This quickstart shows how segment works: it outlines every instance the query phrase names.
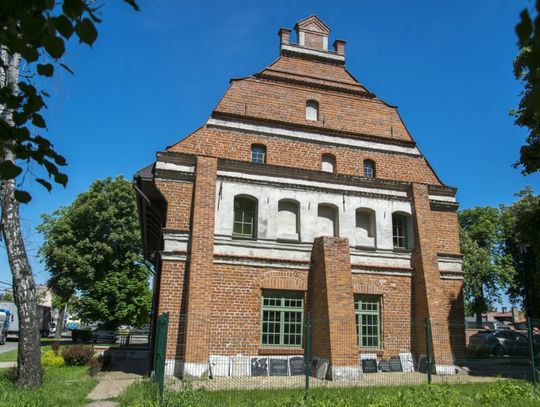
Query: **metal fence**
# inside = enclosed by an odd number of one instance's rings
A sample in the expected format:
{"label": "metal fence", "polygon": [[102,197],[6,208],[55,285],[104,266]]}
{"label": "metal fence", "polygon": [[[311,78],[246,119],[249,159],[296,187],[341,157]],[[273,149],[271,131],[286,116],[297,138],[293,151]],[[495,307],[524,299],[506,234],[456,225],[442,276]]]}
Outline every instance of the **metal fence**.
{"label": "metal fence", "polygon": [[411,321],[404,318],[382,319],[376,312],[356,313],[353,318],[326,318],[308,313],[297,315],[284,311],[256,320],[239,319],[233,315],[210,321],[206,317],[182,316],[180,323],[169,329],[176,340],[174,362],[168,355],[166,372],[207,390],[230,390],[299,388],[339,387],[405,385],[428,383],[442,384],[487,382],[503,378],[521,379],[537,383],[540,354],[540,321],[529,321],[529,331],[474,329],[467,329],[463,321]]}

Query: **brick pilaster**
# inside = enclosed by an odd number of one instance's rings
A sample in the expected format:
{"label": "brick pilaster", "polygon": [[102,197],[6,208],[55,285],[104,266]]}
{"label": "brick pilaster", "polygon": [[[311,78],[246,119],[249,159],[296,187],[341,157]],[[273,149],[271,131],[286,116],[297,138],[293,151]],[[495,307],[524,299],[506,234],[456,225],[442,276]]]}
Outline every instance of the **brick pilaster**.
{"label": "brick pilaster", "polygon": [[329,360],[331,368],[335,375],[336,368],[343,367],[358,368],[358,347],[356,334],[351,269],[348,239],[328,237],[315,238],[312,254],[312,262],[308,277],[308,309],[312,315],[312,354]]}
{"label": "brick pilaster", "polygon": [[432,347],[436,363],[445,365],[453,363],[448,326],[448,315],[446,305],[446,296],[442,286],[438,264],[437,247],[437,227],[430,206],[427,184],[412,184],[412,193],[415,224],[415,249],[413,255],[414,272],[413,277],[413,311],[414,337],[413,344],[416,355],[426,354],[426,343],[425,330],[423,322],[425,318],[429,318],[432,325]]}
{"label": "brick pilaster", "polygon": [[186,350],[184,358],[185,362],[195,362],[200,363],[208,361],[210,322],[210,315],[212,284],[215,202],[217,166],[217,158],[198,156],[196,167],[192,211],[191,237],[189,253],[188,292],[186,331]]}

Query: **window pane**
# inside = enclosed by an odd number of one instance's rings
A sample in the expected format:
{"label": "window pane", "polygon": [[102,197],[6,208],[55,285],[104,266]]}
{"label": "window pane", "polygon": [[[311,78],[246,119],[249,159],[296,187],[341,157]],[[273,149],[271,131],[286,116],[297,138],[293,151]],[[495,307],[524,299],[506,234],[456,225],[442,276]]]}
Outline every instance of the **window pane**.
{"label": "window pane", "polygon": [[372,295],[355,295],[355,302],[356,324],[358,339],[359,347],[376,348],[380,348],[380,297]]}
{"label": "window pane", "polygon": [[264,290],[262,300],[261,341],[263,345],[268,345],[294,347],[302,347],[303,312],[303,293],[299,292],[271,290]]}
{"label": "window pane", "polygon": [[402,215],[393,215],[392,219],[393,223],[393,241],[394,247],[399,248],[408,248],[407,235],[407,218]]}
{"label": "window pane", "polygon": [[255,207],[255,202],[249,199],[245,198],[237,198],[234,202],[234,211],[233,232],[235,235],[239,235],[249,237],[254,237]]}
{"label": "window pane", "polygon": [[251,148],[251,159],[252,163],[260,164],[264,164],[265,162],[266,149],[265,146],[259,145],[253,145]]}
{"label": "window pane", "polygon": [[375,176],[375,167],[374,162],[370,161],[371,160],[368,160],[364,161],[364,176],[368,178],[374,178]]}

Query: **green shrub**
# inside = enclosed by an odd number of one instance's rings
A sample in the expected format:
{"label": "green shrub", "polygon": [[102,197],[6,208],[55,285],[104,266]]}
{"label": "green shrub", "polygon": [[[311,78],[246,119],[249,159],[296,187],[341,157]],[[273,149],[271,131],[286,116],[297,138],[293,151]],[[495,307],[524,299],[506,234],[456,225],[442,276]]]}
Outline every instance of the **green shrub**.
{"label": "green shrub", "polygon": [[78,345],[64,347],[62,351],[62,356],[66,364],[70,366],[81,366],[89,364],[90,360],[94,357],[95,353],[92,347],[88,346]]}
{"label": "green shrub", "polygon": [[50,350],[43,353],[41,358],[42,364],[42,366],[47,367],[59,367],[64,365],[64,360],[62,356],[57,355],[54,351]]}

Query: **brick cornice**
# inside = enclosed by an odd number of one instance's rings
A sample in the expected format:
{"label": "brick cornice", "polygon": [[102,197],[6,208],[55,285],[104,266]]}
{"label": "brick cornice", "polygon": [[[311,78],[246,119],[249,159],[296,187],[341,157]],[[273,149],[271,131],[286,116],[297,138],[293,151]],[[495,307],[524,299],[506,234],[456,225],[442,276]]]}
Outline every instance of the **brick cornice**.
{"label": "brick cornice", "polygon": [[[388,188],[403,191],[409,191],[412,182],[398,181],[377,178],[373,179],[357,176],[295,168],[266,164],[254,164],[248,161],[226,159],[218,157],[218,170],[237,171],[263,175],[314,180],[325,182],[334,182],[349,185]],[[158,152],[158,160],[178,164],[187,164],[193,162],[198,155],[169,151]],[[451,196],[455,193],[456,189],[452,187],[428,184],[415,183],[428,186],[429,190],[436,191]]]}
{"label": "brick cornice", "polygon": [[[340,86],[321,83],[329,80],[315,78],[311,81],[310,80],[293,78],[277,75],[267,72],[254,75],[256,78],[295,85],[311,88],[355,95],[367,98],[373,98],[376,96],[362,88],[356,89],[349,88],[345,86]],[[294,75],[292,73],[276,71],[288,75]],[[355,85],[339,82],[349,86],[353,86]],[[322,81],[320,82],[315,82],[313,80]]]}
{"label": "brick cornice", "polygon": [[257,117],[258,116],[252,116],[232,113],[215,110],[212,113],[212,117],[216,118],[235,119],[247,122],[262,124],[277,125],[286,129],[307,131],[315,133],[324,134],[340,137],[353,137],[362,140],[371,141],[383,144],[406,146],[407,147],[416,147],[416,142],[411,140],[393,139],[370,134],[350,132],[343,130],[338,130],[305,124],[299,124],[283,121]]}

